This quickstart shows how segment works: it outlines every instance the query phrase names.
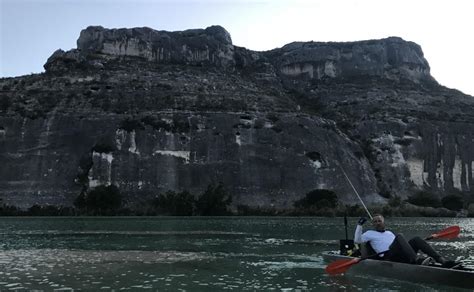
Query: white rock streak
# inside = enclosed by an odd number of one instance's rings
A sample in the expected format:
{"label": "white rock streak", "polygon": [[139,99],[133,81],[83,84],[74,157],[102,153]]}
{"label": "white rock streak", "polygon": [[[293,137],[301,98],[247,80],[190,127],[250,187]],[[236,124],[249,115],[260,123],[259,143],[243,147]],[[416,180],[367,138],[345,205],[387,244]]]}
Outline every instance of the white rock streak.
{"label": "white rock streak", "polygon": [[[107,186],[111,185],[111,176],[113,156],[111,153],[99,153],[94,151],[92,155],[93,157],[93,162],[94,166],[90,171],[88,176],[89,180],[89,187],[92,188],[96,187],[102,184]],[[99,172],[96,175],[95,172]]]}
{"label": "white rock streak", "polygon": [[395,151],[392,155],[392,161],[393,161],[391,165],[393,167],[398,167],[402,165],[406,164],[406,162],[403,155],[401,151],[401,145],[395,144],[394,143],[393,148]]}
{"label": "white rock streak", "polygon": [[311,161],[311,166],[316,170],[320,168],[321,168],[322,164],[319,160],[314,160],[316,161]]}
{"label": "white rock streak", "polygon": [[152,154],[154,155],[158,154],[161,155],[165,155],[172,156],[184,159],[185,161],[185,163],[189,163],[190,159],[190,151],[180,151],[162,150],[157,150]]}
{"label": "white rock streak", "polygon": [[129,152],[139,155],[141,153],[140,152],[137,147],[136,142],[136,133],[134,130],[130,132],[128,132],[122,129],[118,129],[115,134],[115,138],[116,146],[118,150],[122,150],[122,147],[126,147],[124,145],[127,140],[127,136],[128,136],[129,144],[130,145],[128,149]]}
{"label": "white rock streak", "polygon": [[424,164],[423,160],[419,159],[412,158],[407,161],[407,164],[409,168],[411,181],[417,186],[421,188],[422,187],[426,177],[428,176],[428,172],[424,172]]}
{"label": "white rock streak", "polygon": [[122,145],[125,141],[126,137],[126,131],[122,129],[118,129],[117,131],[116,129],[115,141],[116,139],[116,146],[118,150],[120,150],[122,149]]}
{"label": "white rock streak", "polygon": [[[425,184],[427,184],[428,172],[424,172],[424,162],[420,159],[410,158],[407,162],[410,172],[410,178],[414,184],[421,188]],[[462,188],[461,182],[462,180],[462,161],[456,158],[452,172],[453,184],[454,188],[461,190]],[[443,187],[445,182],[444,173],[444,164],[442,161],[436,171],[436,175],[438,187]],[[468,171],[468,163],[464,166],[466,170],[465,177],[466,184],[468,184],[468,179],[469,175]],[[474,176],[474,170],[473,173]]]}
{"label": "white rock streak", "polygon": [[235,139],[236,145],[237,143],[240,147],[241,145],[241,140],[240,135],[235,135]]}
{"label": "white rock streak", "polygon": [[140,154],[139,150],[137,149],[135,137],[136,135],[135,131],[133,131],[129,133],[130,143],[129,152],[136,154]]}

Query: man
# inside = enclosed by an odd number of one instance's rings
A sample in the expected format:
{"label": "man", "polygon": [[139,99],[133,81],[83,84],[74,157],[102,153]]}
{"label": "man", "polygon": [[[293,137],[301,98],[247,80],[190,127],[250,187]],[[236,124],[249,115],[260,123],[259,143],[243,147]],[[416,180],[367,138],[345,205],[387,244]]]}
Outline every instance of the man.
{"label": "man", "polygon": [[363,233],[362,234],[363,229],[362,225],[367,221],[365,218],[360,218],[355,232],[354,239],[354,243],[369,243],[380,259],[398,262],[411,263],[416,263],[417,256],[417,252],[421,251],[426,254],[437,262],[441,263],[444,268],[453,268],[457,263],[451,260],[447,260],[441,256],[424,240],[418,236],[411,239],[407,242],[402,234],[395,235],[391,231],[385,230],[384,217],[380,214],[373,215],[372,223],[375,230],[369,230]]}

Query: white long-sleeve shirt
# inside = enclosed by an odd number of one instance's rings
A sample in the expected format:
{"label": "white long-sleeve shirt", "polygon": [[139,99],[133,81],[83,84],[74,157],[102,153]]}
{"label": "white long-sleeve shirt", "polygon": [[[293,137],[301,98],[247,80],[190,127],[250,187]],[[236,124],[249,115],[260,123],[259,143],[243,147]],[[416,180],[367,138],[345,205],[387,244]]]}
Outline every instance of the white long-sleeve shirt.
{"label": "white long-sleeve shirt", "polygon": [[363,228],[361,225],[357,225],[355,232],[354,239],[354,243],[364,243],[369,242],[376,253],[380,253],[388,250],[395,238],[395,235],[390,231],[385,231],[381,232],[373,230],[369,230],[363,233],[362,234]]}

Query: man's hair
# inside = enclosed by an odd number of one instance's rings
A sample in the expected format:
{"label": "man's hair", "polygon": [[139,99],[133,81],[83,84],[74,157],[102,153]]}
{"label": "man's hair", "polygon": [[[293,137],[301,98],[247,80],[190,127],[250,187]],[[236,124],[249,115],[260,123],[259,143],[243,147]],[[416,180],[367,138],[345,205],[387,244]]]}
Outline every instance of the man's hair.
{"label": "man's hair", "polygon": [[382,214],[376,213],[378,214],[374,214],[373,217],[373,218],[378,217],[382,217],[384,220],[384,216]]}

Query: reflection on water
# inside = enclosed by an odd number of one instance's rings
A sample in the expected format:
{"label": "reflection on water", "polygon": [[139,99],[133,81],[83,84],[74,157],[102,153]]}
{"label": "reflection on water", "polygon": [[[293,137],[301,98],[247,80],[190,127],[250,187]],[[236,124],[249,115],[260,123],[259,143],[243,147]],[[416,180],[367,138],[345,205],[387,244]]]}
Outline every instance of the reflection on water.
{"label": "reflection on water", "polygon": [[37,249],[35,250],[8,250],[0,253],[0,263],[4,268],[0,275],[3,280],[0,284],[7,288],[19,288],[22,284],[37,288],[42,287],[47,290],[51,288],[64,287],[105,289],[107,285],[116,286],[122,282],[127,283],[131,282],[131,278],[141,278],[134,284],[129,288],[150,287],[153,282],[163,281],[168,282],[175,278],[184,276],[186,274],[168,274],[166,278],[152,273],[141,271],[137,273],[137,267],[140,271],[143,267],[161,264],[175,264],[181,262],[197,262],[213,260],[213,256],[206,253],[186,252],[114,251],[87,251],[71,250]]}
{"label": "reflection on water", "polygon": [[[322,251],[338,249],[338,239],[345,235],[341,218],[159,218],[0,218],[0,290],[74,291],[83,290],[120,291],[124,290],[195,291],[383,291],[445,291],[445,288],[380,278],[376,281],[370,276],[359,275],[327,276],[324,272],[325,264],[320,255]],[[428,235],[449,225],[458,224],[463,228],[462,237],[457,240],[432,242],[436,249],[446,256],[461,259],[468,265],[474,266],[474,228],[472,219],[425,219],[418,221],[411,219],[390,219],[392,228],[407,235]],[[354,227],[356,218],[352,218],[350,225]]]}

